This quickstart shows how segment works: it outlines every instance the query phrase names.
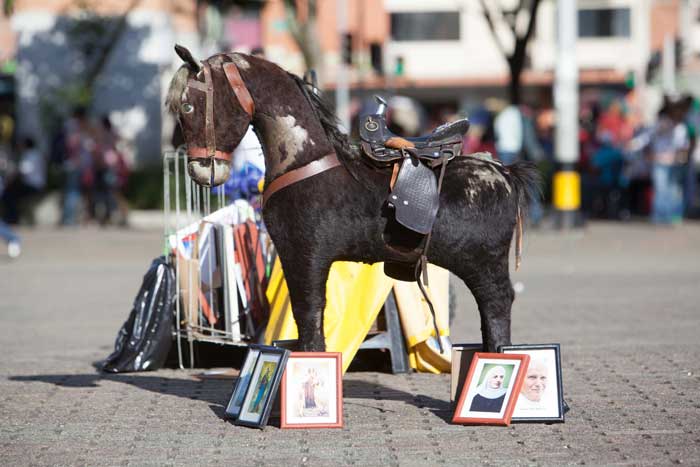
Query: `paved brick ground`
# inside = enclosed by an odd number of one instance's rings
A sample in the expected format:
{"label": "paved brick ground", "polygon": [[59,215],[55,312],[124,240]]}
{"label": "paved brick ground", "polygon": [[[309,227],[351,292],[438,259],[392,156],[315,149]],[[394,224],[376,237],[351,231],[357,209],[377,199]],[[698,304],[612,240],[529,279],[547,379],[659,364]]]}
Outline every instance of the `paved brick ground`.
{"label": "paved brick ground", "polygon": [[[263,431],[232,426],[221,418],[230,391],[231,381],[195,379],[198,371],[163,370],[135,375],[101,376],[92,365],[107,355],[151,258],[162,249],[159,231],[129,231],[92,229],[24,232],[24,255],[13,263],[0,256],[0,464],[5,465],[424,465],[700,465],[700,346],[697,335],[700,328],[700,224],[671,229],[655,228],[642,224],[591,224],[583,231],[572,234],[533,232],[526,237],[524,267],[512,277],[523,286],[513,310],[513,341],[518,342],[561,342],[565,393],[571,408],[565,424],[500,427],[466,427],[450,425],[449,375],[394,375],[371,372],[349,372],[344,379],[345,428],[341,430],[280,430],[272,425]],[[461,287],[457,296],[460,313],[453,325],[453,342],[470,342],[479,338],[478,319],[472,297]]]}

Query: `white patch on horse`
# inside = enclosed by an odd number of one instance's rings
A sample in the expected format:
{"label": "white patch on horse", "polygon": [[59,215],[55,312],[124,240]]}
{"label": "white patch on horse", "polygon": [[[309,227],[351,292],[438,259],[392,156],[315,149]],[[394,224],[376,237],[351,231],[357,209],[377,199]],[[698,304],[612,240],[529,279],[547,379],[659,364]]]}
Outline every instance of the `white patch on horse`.
{"label": "white patch on horse", "polygon": [[242,69],[246,69],[246,70],[250,68],[250,63],[244,58],[238,54],[230,54],[229,56],[233,62],[236,66]]}
{"label": "white patch on horse", "polygon": [[[497,170],[493,168],[486,167],[476,169],[472,175],[479,179],[484,185],[488,185],[492,190],[495,190],[498,184],[503,185],[510,194],[512,190],[511,187],[503,175]],[[471,197],[471,193],[467,194]]]}
{"label": "white patch on horse", "polygon": [[275,159],[271,173],[273,176],[283,173],[296,159],[298,154],[302,152],[305,144],[309,142],[308,131],[304,128],[297,124],[295,117],[290,115],[278,116],[269,120],[269,125],[266,130],[267,136],[267,145]]}
{"label": "white patch on horse", "polygon": [[296,124],[296,120],[294,116],[288,115],[284,117],[276,117],[276,121],[279,131],[283,134],[281,143],[284,144],[286,151],[288,157],[295,157],[298,153],[302,151],[304,143],[308,140],[308,133],[306,129]]}
{"label": "white patch on horse", "polygon": [[220,55],[219,55],[212,57],[210,60],[210,65],[212,65],[216,67],[219,67],[223,65],[224,61],[223,57]]}

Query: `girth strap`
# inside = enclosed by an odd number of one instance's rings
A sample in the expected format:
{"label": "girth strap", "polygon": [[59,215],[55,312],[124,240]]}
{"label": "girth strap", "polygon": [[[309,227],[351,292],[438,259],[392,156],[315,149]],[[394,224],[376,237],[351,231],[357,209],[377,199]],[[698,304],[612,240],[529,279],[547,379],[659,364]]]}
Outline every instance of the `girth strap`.
{"label": "girth strap", "polygon": [[341,165],[334,151],[320,159],[311,162],[297,169],[287,172],[274,180],[264,189],[263,198],[263,207],[273,194],[282,189],[292,184],[321,173]]}

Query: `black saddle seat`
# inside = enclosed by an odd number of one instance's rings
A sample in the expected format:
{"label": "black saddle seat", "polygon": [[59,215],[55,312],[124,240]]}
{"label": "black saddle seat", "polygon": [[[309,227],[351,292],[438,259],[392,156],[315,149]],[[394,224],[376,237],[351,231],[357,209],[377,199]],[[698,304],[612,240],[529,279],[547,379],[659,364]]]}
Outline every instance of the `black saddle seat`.
{"label": "black saddle seat", "polygon": [[409,137],[403,138],[415,144],[416,149],[430,146],[435,146],[452,143],[456,140],[461,140],[466,132],[468,131],[470,123],[468,119],[464,118],[453,122],[449,122],[442,125],[435,129],[432,133],[418,137]]}

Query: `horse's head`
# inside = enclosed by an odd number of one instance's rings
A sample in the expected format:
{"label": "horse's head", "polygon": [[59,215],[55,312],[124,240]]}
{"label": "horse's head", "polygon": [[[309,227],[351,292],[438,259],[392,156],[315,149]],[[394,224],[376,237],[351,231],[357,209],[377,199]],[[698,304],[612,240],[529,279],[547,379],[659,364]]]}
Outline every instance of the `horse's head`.
{"label": "horse's head", "polygon": [[187,148],[188,161],[187,165],[190,176],[197,183],[204,186],[216,186],[226,182],[230,173],[232,152],[244,136],[251,121],[254,109],[252,98],[241,78],[239,70],[234,60],[236,56],[216,55],[200,63],[196,61],[187,49],[178,45],[175,50],[185,63],[177,72],[171,84],[166,103],[179,122]]}

